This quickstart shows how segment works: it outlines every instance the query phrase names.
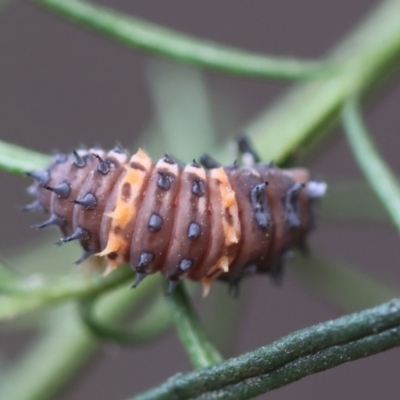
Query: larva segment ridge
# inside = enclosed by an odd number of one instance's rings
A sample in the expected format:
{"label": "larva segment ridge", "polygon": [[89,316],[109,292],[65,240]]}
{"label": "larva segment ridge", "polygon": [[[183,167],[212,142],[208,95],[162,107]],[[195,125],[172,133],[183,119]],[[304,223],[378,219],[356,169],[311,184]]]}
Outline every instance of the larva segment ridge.
{"label": "larva segment ridge", "polygon": [[111,151],[108,154],[101,150],[93,149],[88,151],[96,159],[91,165],[92,167],[80,189],[76,199],[84,199],[89,193],[96,198],[96,207],[92,209],[87,209],[79,204],[75,204],[74,208],[72,221],[74,232],[84,228],[89,233],[89,237],[80,241],[85,250],[97,253],[101,250],[100,236],[102,220],[107,201],[112,190],[127,161],[127,156]]}
{"label": "larva segment ridge", "polygon": [[[175,207],[176,211],[167,253],[164,263],[165,267],[162,272],[170,279],[181,279],[187,276],[194,270],[201,267],[201,262],[208,245],[210,238],[209,232],[210,228],[208,210],[210,200],[206,171],[200,165],[187,164],[181,172],[180,178],[179,191],[176,198],[176,202]],[[193,227],[198,227],[198,231],[193,232]]]}
{"label": "larva segment ridge", "polygon": [[240,224],[238,214],[238,209],[235,197],[235,193],[231,186],[227,174],[221,166],[220,168],[210,170],[208,184],[210,192],[210,201],[209,210],[211,214],[210,219],[210,242],[204,258],[202,267],[190,274],[191,278],[202,282],[205,287],[207,286],[221,274],[229,271],[229,264],[235,256],[239,248],[240,232]]}
{"label": "larva segment ridge", "polygon": [[[173,226],[175,215],[178,211],[177,206],[177,198],[179,187],[179,180],[181,171],[179,165],[169,159],[160,159],[156,164],[149,177],[146,189],[137,218],[134,229],[130,249],[130,264],[137,272],[144,273],[152,273],[162,269],[165,256],[167,252]],[[149,229],[149,222],[155,213],[162,219],[162,226],[159,230]],[[151,253],[152,257],[144,256]]]}

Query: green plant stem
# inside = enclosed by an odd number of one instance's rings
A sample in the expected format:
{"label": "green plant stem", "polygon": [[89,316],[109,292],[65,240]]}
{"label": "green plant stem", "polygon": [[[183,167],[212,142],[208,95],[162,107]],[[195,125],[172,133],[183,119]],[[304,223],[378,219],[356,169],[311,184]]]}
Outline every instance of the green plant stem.
{"label": "green plant stem", "polygon": [[55,305],[68,300],[75,300],[105,292],[122,284],[133,279],[133,275],[132,270],[128,267],[121,267],[107,277],[99,276],[84,279],[81,277],[67,278],[61,279],[53,283],[44,283],[35,288],[24,287],[24,284],[19,283],[18,285],[12,282],[4,287],[0,288],[0,320],[17,317],[27,312],[32,311],[44,306]]}
{"label": "green plant stem", "polygon": [[130,345],[134,345],[152,340],[171,325],[172,320],[170,311],[164,297],[159,297],[147,311],[145,315],[135,322],[131,328],[119,327],[112,325],[107,325],[94,316],[94,307],[96,302],[96,298],[91,298],[83,300],[80,304],[80,314],[83,321],[94,336],[99,339],[105,341],[113,341],[119,344]]}
{"label": "green plant stem", "polygon": [[313,148],[324,135],[337,121],[343,105],[352,94],[357,92],[363,94],[367,93],[392,72],[399,61],[400,53],[400,26],[398,17],[400,13],[400,0],[386,0],[378,4],[376,8],[358,27],[330,52],[329,57],[332,61],[342,64],[342,69],[333,76],[321,79],[317,81],[297,85],[275,103],[271,105],[250,124],[245,128],[260,154],[264,160],[273,160],[279,164],[286,162],[294,155],[301,156],[305,149]]}
{"label": "green plant stem", "polygon": [[3,141],[0,141],[0,168],[8,172],[18,174],[23,174],[27,171],[44,168],[49,164],[50,158],[48,155],[36,152],[16,145],[7,143]]}
{"label": "green plant stem", "polygon": [[247,379],[240,383],[234,385],[230,385],[220,390],[215,391],[196,397],[196,400],[241,400],[252,399],[256,396],[281,387],[298,380],[309,375],[324,371],[347,362],[370,356],[398,346],[400,345],[400,327],[386,330],[386,331],[344,344],[333,346],[289,363],[279,369],[257,377]]}
{"label": "green plant stem", "polygon": [[108,8],[98,6],[85,1],[69,0],[34,0],[34,2],[71,21],[80,24],[126,45],[183,62],[232,74],[253,77],[259,77],[279,79],[309,79],[334,72],[333,66],[323,62],[299,60],[294,58],[275,57],[250,52],[203,40],[132,17],[127,16]]}
{"label": "green plant stem", "polygon": [[335,320],[326,322],[291,334],[269,345],[219,364],[173,378],[156,388],[142,394],[133,397],[132,400],[178,400],[193,399],[198,397],[206,399],[213,398],[242,399],[246,399],[297,380],[306,375],[331,368],[342,363],[372,355],[390,348],[400,345],[400,300],[394,300],[383,305],[357,313],[345,316]]}
{"label": "green plant stem", "polygon": [[[97,347],[98,343],[94,340],[78,316],[74,305],[69,305],[64,311],[60,310],[55,314],[47,332],[40,336],[26,351],[23,358],[16,364],[2,373],[0,377],[0,398],[16,400],[42,400],[53,398],[53,394],[64,384],[68,381],[78,368],[82,366]],[[148,295],[149,291],[159,289],[159,280],[155,277],[148,277],[137,289],[130,291],[124,288],[107,295],[102,306],[102,323],[110,325],[116,322],[120,317],[134,306],[138,305],[143,298]]]}
{"label": "green plant stem", "polygon": [[389,214],[398,231],[400,232],[400,188],[396,177],[391,171],[376,149],[363,123],[360,112],[357,100],[353,97],[346,105],[343,111],[343,123],[348,141],[359,165],[369,183]]}
{"label": "green plant stem", "polygon": [[193,365],[197,368],[203,368],[217,363],[222,361],[222,357],[211,341],[210,342],[193,308],[182,284],[180,284],[174,291],[171,297],[171,301],[173,318],[180,338],[188,354]]}

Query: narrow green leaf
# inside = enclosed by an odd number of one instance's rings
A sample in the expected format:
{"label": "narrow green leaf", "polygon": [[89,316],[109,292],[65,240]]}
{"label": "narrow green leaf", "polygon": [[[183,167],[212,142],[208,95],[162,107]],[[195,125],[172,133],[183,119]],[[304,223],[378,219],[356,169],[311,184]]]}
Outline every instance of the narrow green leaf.
{"label": "narrow green leaf", "polygon": [[129,267],[123,268],[121,267],[107,277],[99,276],[83,279],[83,277],[66,277],[55,282],[46,282],[46,278],[35,275],[35,281],[42,283],[32,288],[29,279],[25,282],[11,282],[0,287],[0,320],[5,319],[14,318],[30,311],[46,306],[53,306],[62,302],[70,300],[74,300],[82,298],[112,289],[134,278],[132,271]]}
{"label": "narrow green leaf", "polygon": [[171,296],[171,302],[175,324],[180,338],[193,364],[197,368],[202,368],[216,363],[221,361],[222,357],[214,345],[208,338],[190,302],[182,283],[174,290]]}
{"label": "narrow green leaf", "polygon": [[[55,312],[49,324],[49,329],[41,335],[26,349],[22,358],[1,374],[0,379],[0,398],[16,400],[42,400],[54,398],[54,393],[72,377],[87,361],[98,345],[77,314],[76,307],[72,304]],[[136,290],[129,290],[125,287],[107,294],[102,303],[102,323],[109,325],[117,322],[122,315],[135,308],[150,291],[159,289],[159,280],[148,277]]]}
{"label": "narrow green leaf", "polygon": [[7,143],[3,141],[0,141],[0,168],[11,173],[23,174],[27,171],[43,168],[47,166],[50,161],[50,156],[36,152],[16,145]]}
{"label": "narrow green leaf", "polygon": [[252,77],[260,77],[278,79],[308,79],[332,73],[334,70],[333,66],[323,62],[299,60],[294,58],[274,57],[250,52],[199,39],[132,17],[127,16],[107,8],[84,1],[70,0],[35,0],[33,1],[70,20],[114,39],[128,46],[144,50],[155,54],[227,73]]}
{"label": "narrow green leaf", "polygon": [[358,163],[366,178],[385,208],[389,214],[398,231],[400,232],[400,189],[397,178],[391,171],[376,149],[363,123],[357,101],[354,97],[353,99],[348,101],[343,111],[343,122],[347,138]]}
{"label": "narrow green leaf", "polygon": [[129,345],[135,345],[152,340],[171,325],[172,321],[171,313],[164,295],[159,295],[158,297],[148,309],[143,317],[133,323],[132,327],[115,327],[115,324],[107,325],[100,319],[95,316],[95,309],[96,297],[83,300],[80,304],[80,314],[83,321],[92,334],[100,340],[117,342],[118,344]]}

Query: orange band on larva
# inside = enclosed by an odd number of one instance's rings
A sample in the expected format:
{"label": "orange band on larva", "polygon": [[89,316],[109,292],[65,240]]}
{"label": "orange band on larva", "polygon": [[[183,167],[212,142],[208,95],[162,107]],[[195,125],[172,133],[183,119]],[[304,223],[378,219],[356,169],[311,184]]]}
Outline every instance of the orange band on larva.
{"label": "orange band on larva", "polygon": [[41,228],[52,225],[60,226],[63,235],[60,244],[78,239],[85,251],[79,262],[92,255],[104,257],[108,263],[108,273],[124,262],[129,262],[136,273],[135,286],[149,274],[159,271],[168,279],[171,291],[180,280],[187,278],[203,283],[205,294],[215,279],[227,281],[234,286],[246,275],[257,273],[267,273],[274,277],[279,276],[287,250],[295,246],[303,245],[306,236],[313,226],[313,209],[315,200],[324,195],[327,184],[310,180],[308,171],[303,169],[283,170],[261,162],[246,139],[241,137],[238,142],[240,151],[248,166],[242,167],[235,164],[223,167],[206,154],[200,159],[203,166],[194,161],[184,167],[167,154],[154,165],[149,157],[140,149],[131,157],[119,147],[107,153],[100,149],[78,150],[68,154],[57,154],[47,170],[27,173],[36,181],[28,191],[37,198],[26,210],[42,209],[50,214],[49,219],[37,227]]}
{"label": "orange band on larva", "polygon": [[134,224],[141,202],[144,186],[152,167],[152,160],[140,149],[135,153],[124,167],[125,171],[122,175],[116,187],[117,195],[113,211],[105,213],[105,217],[111,218],[112,222],[108,235],[107,245],[97,256],[105,256],[116,253],[116,255],[108,259],[109,268],[105,272],[110,272],[120,264],[127,261],[127,256],[129,253],[130,243],[130,239],[126,232],[127,226]]}
{"label": "orange band on larva", "polygon": [[[226,173],[222,167],[210,171],[210,180],[216,183],[219,191],[220,211],[220,218],[214,218],[221,224],[223,244],[220,248],[220,255],[217,261],[210,268],[206,277],[201,280],[204,287],[204,296],[208,293],[211,282],[223,273],[228,273],[230,264],[236,255],[238,250],[238,246],[241,234],[238,206],[235,197],[235,193],[233,190]],[[211,246],[211,253],[214,247],[220,246],[219,241],[215,241]]]}

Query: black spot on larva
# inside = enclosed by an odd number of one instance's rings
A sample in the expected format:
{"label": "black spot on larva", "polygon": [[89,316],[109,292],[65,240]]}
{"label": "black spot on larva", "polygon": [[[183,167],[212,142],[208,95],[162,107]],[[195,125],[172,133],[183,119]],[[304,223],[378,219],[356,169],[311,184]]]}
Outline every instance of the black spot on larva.
{"label": "black spot on larva", "polygon": [[21,210],[24,211],[34,211],[43,210],[44,208],[43,204],[38,200],[36,200],[31,203],[21,207]]}
{"label": "black spot on larva", "polygon": [[90,238],[90,234],[89,231],[79,226],[71,236],[59,239],[59,242],[57,243],[61,244],[72,241],[77,240],[85,240]]}
{"label": "black spot on larva", "polygon": [[192,193],[199,197],[200,197],[204,196],[205,192],[205,183],[203,180],[199,179],[195,179],[193,180],[192,189]]}
{"label": "black spot on larva", "polygon": [[195,167],[196,168],[201,168],[201,164],[199,163],[194,159],[193,160],[191,164],[191,166]]}
{"label": "black spot on larva", "polygon": [[296,227],[300,226],[300,220],[298,214],[298,194],[300,190],[304,187],[304,184],[295,183],[287,192],[284,202],[285,209],[287,221],[290,227]]}
{"label": "black spot on larva", "polygon": [[163,161],[171,165],[174,165],[175,163],[174,159],[169,155],[168,154],[164,154]]}
{"label": "black spot on larva", "polygon": [[62,199],[66,199],[69,197],[71,190],[71,189],[70,185],[66,182],[65,181],[54,187],[46,186],[48,185],[43,185],[44,188],[53,192],[60,198]]}
{"label": "black spot on larva", "polygon": [[261,160],[257,153],[255,151],[247,136],[244,134],[242,134],[237,137],[236,141],[238,146],[239,152],[242,154],[249,154],[252,156],[253,160],[255,163],[259,163]]}
{"label": "black spot on larva", "polygon": [[43,170],[41,171],[28,171],[27,170],[26,175],[32,178],[38,182],[39,183],[43,185],[47,184],[47,183],[50,179],[50,174],[48,170]]}
{"label": "black spot on larva", "polygon": [[120,226],[116,226],[115,228],[114,226],[113,232],[115,235],[119,235],[120,234],[122,230]]}
{"label": "black spot on larva", "polygon": [[82,168],[86,166],[86,159],[84,157],[80,156],[76,150],[75,151],[74,149],[73,154],[75,158],[74,165],[78,167],[78,168]]}
{"label": "black spot on larva", "polygon": [[97,199],[95,195],[91,193],[87,193],[84,197],[85,198],[81,199],[72,200],[72,202],[81,206],[87,211],[89,210],[93,210],[96,207],[97,203]]}
{"label": "black spot on larva", "polygon": [[204,154],[200,156],[200,162],[205,168],[210,169],[217,168],[221,166],[221,164],[219,163],[210,156],[208,154]]}
{"label": "black spot on larva", "polygon": [[114,251],[115,252],[111,252],[107,254],[107,258],[110,260],[116,260],[118,256],[118,253]]}
{"label": "black spot on larva", "polygon": [[201,229],[200,225],[196,222],[191,222],[188,229],[188,235],[187,235],[189,239],[195,239],[199,237],[201,233]]}
{"label": "black spot on larva", "polygon": [[66,219],[56,214],[52,214],[49,218],[49,219],[40,224],[36,225],[35,224],[35,228],[40,229],[50,226],[55,225],[60,227],[64,227],[66,223]]}
{"label": "black spot on larva", "polygon": [[137,266],[137,268],[142,268],[146,266],[151,263],[154,259],[154,257],[153,253],[149,252],[143,251],[140,256],[139,262]]}
{"label": "black spot on larva", "polygon": [[145,172],[146,170],[144,166],[137,162],[131,161],[133,162],[130,162],[129,166],[133,169],[138,169],[136,170],[144,171]]}
{"label": "black spot on larva", "polygon": [[114,147],[113,151],[119,154],[125,154],[125,152],[122,146],[118,144]]}
{"label": "black spot on larva", "polygon": [[170,189],[171,188],[171,184],[173,180],[173,177],[165,172],[161,171],[158,172],[159,176],[157,183],[158,187],[166,191]]}
{"label": "black spot on larva", "polygon": [[131,288],[135,288],[140,284],[143,279],[147,277],[148,274],[144,273],[136,272],[135,280],[134,281],[131,287]]}
{"label": "black spot on larva", "polygon": [[269,222],[270,218],[268,210],[268,206],[267,197],[265,189],[268,184],[267,183],[263,183],[255,186],[251,189],[250,195],[250,199],[256,221],[260,228],[269,228]]}
{"label": "black spot on larva", "polygon": [[97,158],[98,162],[97,171],[104,175],[106,175],[109,173],[110,169],[110,167],[107,161],[103,160],[98,154],[94,153],[93,152],[93,156],[94,156]]}
{"label": "black spot on larva", "polygon": [[161,229],[163,223],[163,219],[160,215],[156,213],[152,213],[149,219],[148,225],[148,229],[152,232],[153,232],[157,231]]}
{"label": "black spot on larva", "polygon": [[84,251],[80,258],[74,262],[77,265],[81,264],[84,261],[92,255],[93,255],[93,252],[89,250],[84,250]]}
{"label": "black spot on larva", "polygon": [[127,202],[130,200],[131,194],[131,184],[127,182],[125,182],[122,187],[121,196],[123,201]]}
{"label": "black spot on larva", "polygon": [[229,225],[233,225],[234,221],[231,214],[229,210],[229,208],[225,208],[224,210],[224,214],[226,221]]}
{"label": "black spot on larva", "polygon": [[190,269],[191,265],[192,267],[193,261],[190,259],[182,259],[179,263],[178,267],[180,271],[185,272]]}
{"label": "black spot on larva", "polygon": [[173,279],[169,279],[168,282],[168,286],[167,293],[166,293],[168,296],[171,295],[180,282],[180,280]]}

